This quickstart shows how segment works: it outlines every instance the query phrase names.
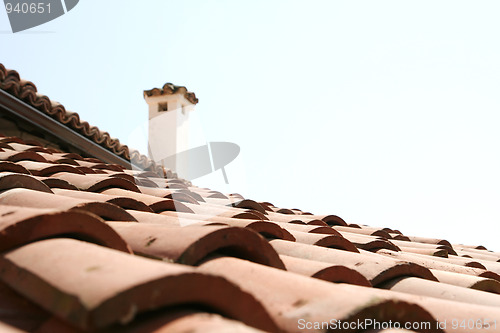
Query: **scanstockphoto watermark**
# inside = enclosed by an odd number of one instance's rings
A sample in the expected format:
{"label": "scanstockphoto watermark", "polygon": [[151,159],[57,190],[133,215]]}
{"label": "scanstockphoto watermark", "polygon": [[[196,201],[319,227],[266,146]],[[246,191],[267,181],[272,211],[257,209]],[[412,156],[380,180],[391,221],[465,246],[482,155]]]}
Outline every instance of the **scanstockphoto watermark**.
{"label": "scanstockphoto watermark", "polygon": [[416,330],[457,330],[480,331],[485,331],[497,332],[497,319],[455,319],[444,321],[417,321],[411,322],[383,321],[376,320],[376,319],[367,318],[365,319],[359,319],[355,321],[344,321],[335,319],[320,322],[316,321],[309,321],[302,319],[298,319],[298,329],[303,330],[328,330],[332,331],[339,330],[352,330],[354,331],[395,329]]}
{"label": "scanstockphoto watermark", "polygon": [[5,9],[9,20],[12,31],[14,33],[32,28],[53,20],[63,15],[71,10],[78,4],[79,0],[40,0],[36,1],[30,0],[4,0]]}

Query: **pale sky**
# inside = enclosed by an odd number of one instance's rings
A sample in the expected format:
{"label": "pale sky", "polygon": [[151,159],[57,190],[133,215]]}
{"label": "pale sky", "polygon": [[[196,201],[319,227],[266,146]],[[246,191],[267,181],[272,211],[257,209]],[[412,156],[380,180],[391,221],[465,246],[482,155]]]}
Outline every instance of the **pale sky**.
{"label": "pale sky", "polygon": [[141,92],[171,82],[195,92],[200,101],[194,112],[207,141],[230,141],[241,146],[241,155],[226,168],[230,184],[225,186],[220,171],[192,182],[228,193],[237,192],[256,201],[269,201],[279,207],[298,208],[318,214],[337,214],[348,222],[400,229],[404,234],[448,239],[452,243],[482,245],[499,252],[497,223],[500,219],[500,130],[500,37],[500,4],[496,1],[251,1],[82,0],[71,12],[53,21],[22,33],[11,34],[5,10],[0,10],[0,62],[36,84],[40,92],[60,102],[83,119],[129,144],[144,149],[145,141],[129,139],[138,125],[147,119],[147,107]]}

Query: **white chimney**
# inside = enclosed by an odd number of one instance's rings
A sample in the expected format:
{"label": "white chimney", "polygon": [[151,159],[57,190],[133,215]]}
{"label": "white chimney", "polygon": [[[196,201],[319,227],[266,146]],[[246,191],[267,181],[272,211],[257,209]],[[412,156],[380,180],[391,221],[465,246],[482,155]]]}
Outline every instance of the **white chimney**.
{"label": "white chimney", "polygon": [[190,92],[183,86],[177,86],[167,82],[161,89],[156,88],[144,91],[144,97],[149,107],[149,129],[148,140],[149,156],[152,160],[159,161],[165,158],[186,150],[189,148],[189,115],[198,101],[194,93]]}

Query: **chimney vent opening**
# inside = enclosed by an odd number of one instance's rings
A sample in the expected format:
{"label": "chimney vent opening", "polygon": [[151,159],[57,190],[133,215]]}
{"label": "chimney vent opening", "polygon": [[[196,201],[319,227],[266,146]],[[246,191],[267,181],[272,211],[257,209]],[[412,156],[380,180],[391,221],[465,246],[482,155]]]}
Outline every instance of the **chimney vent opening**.
{"label": "chimney vent opening", "polygon": [[168,111],[168,103],[166,102],[162,103],[159,103],[158,106],[158,110],[159,112]]}

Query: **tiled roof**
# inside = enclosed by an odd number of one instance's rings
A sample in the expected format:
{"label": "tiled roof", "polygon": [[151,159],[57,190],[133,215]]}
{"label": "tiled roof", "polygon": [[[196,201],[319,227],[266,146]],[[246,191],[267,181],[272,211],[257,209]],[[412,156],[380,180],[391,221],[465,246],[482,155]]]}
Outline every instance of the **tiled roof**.
{"label": "tiled roof", "polygon": [[[470,329],[471,325],[491,327],[484,332],[500,332],[500,253],[488,251],[484,247],[453,244],[445,240],[407,235],[389,228],[351,224],[336,215],[316,215],[273,205],[190,185],[178,179],[160,178],[153,173],[136,171],[44,147],[13,137],[0,136],[0,331],[11,332],[324,332],[330,331],[365,332],[483,332]],[[410,323],[406,330],[392,330],[366,326],[367,320],[383,325],[390,323]]]}
{"label": "tiled roof", "polygon": [[144,96],[150,97],[155,96],[170,95],[180,93],[178,94],[183,94],[184,98],[193,104],[197,104],[198,100],[194,92],[189,92],[186,87],[182,86],[178,86],[171,83],[165,83],[161,89],[155,88],[148,90],[144,90]]}
{"label": "tiled roof", "polygon": [[69,111],[62,105],[46,96],[39,93],[34,83],[20,78],[18,71],[6,69],[4,65],[0,63],[0,89],[21,100],[54,119],[82,135],[92,141],[126,160],[132,161],[136,165],[144,169],[152,168],[157,172],[163,172],[160,167],[147,157],[132,149],[129,149],[127,145],[121,144],[119,140],[111,137],[109,133],[99,130],[97,127],[89,125],[87,121],[82,121],[77,113]]}

